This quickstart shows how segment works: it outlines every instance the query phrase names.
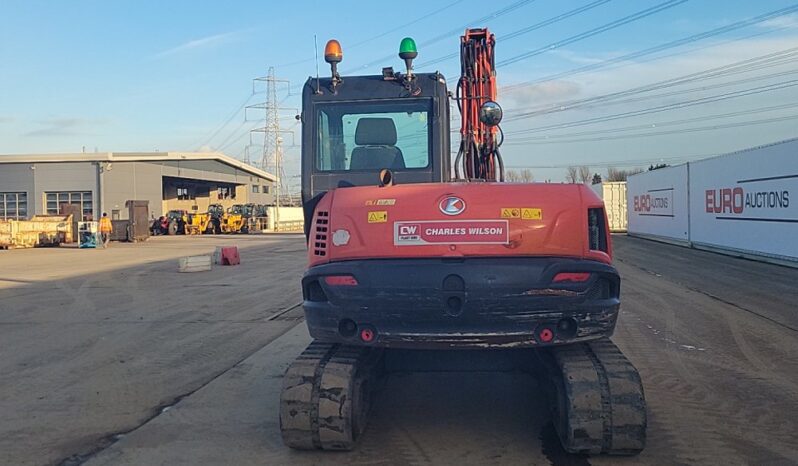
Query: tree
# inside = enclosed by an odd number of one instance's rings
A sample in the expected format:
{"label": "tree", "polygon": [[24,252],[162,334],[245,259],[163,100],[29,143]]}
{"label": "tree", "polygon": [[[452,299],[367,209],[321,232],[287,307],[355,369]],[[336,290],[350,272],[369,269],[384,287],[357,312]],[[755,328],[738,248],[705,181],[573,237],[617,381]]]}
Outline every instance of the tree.
{"label": "tree", "polygon": [[521,170],[510,169],[505,172],[505,180],[509,182],[528,183],[532,182],[534,180],[534,176],[530,169],[519,169]]}
{"label": "tree", "polygon": [[569,166],[566,170],[566,181],[569,183],[576,183],[578,178],[578,171],[577,167],[573,166]]}
{"label": "tree", "polygon": [[628,177],[635,174],[641,173],[645,170],[639,168],[629,169],[630,170],[617,169],[613,167],[609,167],[607,170],[607,181],[611,182],[626,181]]}
{"label": "tree", "polygon": [[596,173],[593,176],[591,185],[592,184],[601,184],[602,182],[602,178],[600,174]]}
{"label": "tree", "polygon": [[578,172],[580,182],[584,184],[588,184],[588,183],[591,179],[590,168],[584,165],[579,167]]}

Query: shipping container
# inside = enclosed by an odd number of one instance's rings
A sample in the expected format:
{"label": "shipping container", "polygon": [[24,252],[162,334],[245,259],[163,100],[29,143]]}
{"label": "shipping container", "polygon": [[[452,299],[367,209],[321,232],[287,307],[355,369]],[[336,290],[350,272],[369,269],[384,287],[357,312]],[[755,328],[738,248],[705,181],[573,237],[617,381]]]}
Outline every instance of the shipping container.
{"label": "shipping container", "polygon": [[759,259],[791,266],[798,266],[798,202],[793,202],[798,189],[798,138],[671,167],[663,168],[631,176],[627,182],[629,211],[628,234],[684,244],[734,255]]}
{"label": "shipping container", "polygon": [[688,184],[688,164],[662,168],[630,176],[627,182],[627,193],[629,209],[628,220],[628,234],[633,235],[647,236],[678,243],[685,243],[689,241]]}
{"label": "shipping container", "polygon": [[591,185],[592,189],[603,199],[609,222],[611,232],[627,232],[627,182],[621,182],[607,182]]}

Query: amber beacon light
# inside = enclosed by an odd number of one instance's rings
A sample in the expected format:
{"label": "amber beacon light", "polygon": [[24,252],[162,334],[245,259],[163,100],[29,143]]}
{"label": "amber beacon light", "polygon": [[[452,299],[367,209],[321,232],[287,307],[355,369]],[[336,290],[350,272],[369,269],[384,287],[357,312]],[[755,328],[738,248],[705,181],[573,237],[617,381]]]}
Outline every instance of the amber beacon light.
{"label": "amber beacon light", "polygon": [[343,57],[342,49],[340,44],[336,39],[331,39],[326,43],[324,55],[326,62],[332,64],[341,62]]}
{"label": "amber beacon light", "polygon": [[331,65],[331,81],[332,89],[334,93],[337,86],[341,84],[342,80],[337,70],[337,64],[341,62],[343,57],[342,49],[340,44],[336,39],[331,39],[326,43],[324,54],[325,61]]}

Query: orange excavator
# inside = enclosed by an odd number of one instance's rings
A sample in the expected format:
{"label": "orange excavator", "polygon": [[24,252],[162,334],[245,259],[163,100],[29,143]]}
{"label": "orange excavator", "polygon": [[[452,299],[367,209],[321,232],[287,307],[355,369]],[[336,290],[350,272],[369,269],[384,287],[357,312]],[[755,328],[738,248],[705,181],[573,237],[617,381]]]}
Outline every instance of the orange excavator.
{"label": "orange excavator", "polygon": [[[441,73],[414,73],[412,64],[418,53],[412,38],[401,41],[399,56],[405,63],[404,73],[385,67],[379,75],[341,77],[336,69],[344,54],[336,40],[328,41],[324,58],[331,66],[330,78],[308,78],[303,91],[302,190],[308,247],[308,268],[301,282],[307,326],[314,341],[285,372],[280,407],[280,423],[284,444],[296,449],[350,450],[366,424],[375,381],[389,370],[385,356],[396,348],[434,350],[527,348],[526,357],[543,368],[550,391],[553,422],[566,451],[583,454],[635,454],[643,449],[646,435],[645,399],[639,373],[609,338],[614,331],[620,304],[620,278],[612,263],[611,241],[603,202],[583,184],[504,184],[500,123],[503,111],[496,101],[493,35],[486,29],[467,29],[461,40],[461,75],[452,96]],[[461,114],[460,146],[453,165],[450,158],[450,100],[455,101]]]}

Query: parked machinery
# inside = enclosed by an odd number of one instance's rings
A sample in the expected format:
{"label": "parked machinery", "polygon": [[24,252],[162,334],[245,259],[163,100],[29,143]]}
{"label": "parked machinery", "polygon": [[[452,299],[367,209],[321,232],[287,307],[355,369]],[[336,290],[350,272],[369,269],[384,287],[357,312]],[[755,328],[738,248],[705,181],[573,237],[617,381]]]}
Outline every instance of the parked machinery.
{"label": "parked machinery", "polygon": [[225,211],[224,207],[220,204],[211,204],[208,208],[209,224],[208,229],[203,231],[206,233],[215,234],[219,234],[223,233],[222,228],[223,219],[225,215]]}
{"label": "parked machinery", "polygon": [[243,210],[247,225],[248,232],[257,231],[262,231],[266,229],[268,225],[268,206],[250,203],[245,205]]}
{"label": "parked machinery", "polygon": [[[529,348],[527,361],[541,360],[547,374],[543,383],[552,388],[553,421],[565,449],[576,454],[637,454],[646,444],[646,405],[639,373],[610,340],[620,309],[620,276],[612,264],[611,240],[603,202],[582,184],[504,183],[500,133],[501,108],[495,103],[494,36],[485,29],[468,29],[460,40],[461,73],[455,94],[448,91],[446,79],[438,73],[412,73],[412,60],[418,55],[412,38],[403,39],[399,55],[405,62],[406,74],[384,67],[380,76],[340,76],[336,68],[343,55],[338,41],[329,41],[324,54],[333,71],[331,78],[309,78],[303,89],[302,191],[309,264],[301,283],[307,327],[314,341],[291,365],[284,376],[280,407],[280,422],[284,444],[297,449],[352,450],[367,421],[371,391],[381,370],[389,370],[385,355],[394,349]],[[451,177],[449,109],[453,97],[461,113],[461,142]]]}
{"label": "parked machinery", "polygon": [[164,234],[172,235],[185,234],[188,221],[188,212],[185,210],[169,210],[166,215],[167,228]]}
{"label": "parked machinery", "polygon": [[192,213],[187,216],[186,230],[186,234],[191,235],[197,235],[202,234],[206,232],[210,223],[210,216],[206,213]]}

